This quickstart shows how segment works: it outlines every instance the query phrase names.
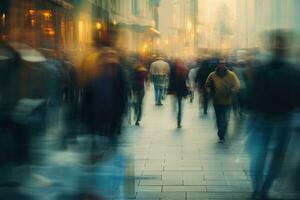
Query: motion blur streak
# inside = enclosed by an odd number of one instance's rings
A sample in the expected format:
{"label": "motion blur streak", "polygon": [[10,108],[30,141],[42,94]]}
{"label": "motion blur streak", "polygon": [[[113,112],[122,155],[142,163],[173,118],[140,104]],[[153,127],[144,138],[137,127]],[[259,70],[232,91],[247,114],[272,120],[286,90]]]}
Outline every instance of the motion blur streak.
{"label": "motion blur streak", "polygon": [[224,199],[266,199],[271,198],[300,199],[299,131],[300,127],[299,115],[300,97],[300,36],[300,0],[48,0],[0,0],[0,199],[74,200],[151,198],[162,199],[204,199],[220,196]]}

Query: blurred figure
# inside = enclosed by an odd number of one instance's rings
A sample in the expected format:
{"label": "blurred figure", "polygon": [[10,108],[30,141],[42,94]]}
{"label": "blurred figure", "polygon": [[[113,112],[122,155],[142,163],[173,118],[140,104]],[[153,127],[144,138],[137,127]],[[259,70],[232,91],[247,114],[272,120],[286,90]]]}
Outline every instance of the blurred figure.
{"label": "blurred figure", "polygon": [[[206,115],[207,113],[208,106],[209,100],[209,95],[206,89],[205,88],[205,83],[210,73],[214,71],[213,66],[209,61],[210,60],[207,59],[203,60],[203,62],[200,60],[198,60],[197,67],[198,65],[198,69],[195,80],[196,81],[199,93],[199,94],[201,98],[203,109],[203,114]],[[200,100],[199,101],[200,103]]]}
{"label": "blurred figure", "polygon": [[233,111],[234,115],[238,121],[242,120],[243,112],[243,101],[245,98],[246,91],[245,76],[244,77],[247,66],[246,68],[246,63],[244,60],[240,60],[234,67],[233,65],[233,70],[236,74],[240,81],[240,86],[239,91],[233,94],[232,103]]}
{"label": "blurred figure", "polygon": [[[291,133],[290,127],[291,123],[291,113],[295,108],[299,106],[299,94],[300,90],[299,83],[299,72],[287,59],[289,45],[286,31],[277,30],[271,33],[270,41],[273,55],[270,61],[258,68],[253,74],[253,81],[250,96],[249,94],[252,111],[254,111],[252,118],[252,126],[250,130],[249,145],[250,152],[253,153],[250,165],[250,169],[254,191],[252,197],[254,198],[267,199],[269,191],[275,179],[279,176],[288,146]],[[273,150],[269,169],[265,172],[268,150],[271,145]],[[262,176],[266,173],[266,176]]]}
{"label": "blurred figure", "polygon": [[182,123],[182,117],[183,109],[182,102],[184,98],[188,95],[187,83],[188,79],[188,71],[187,67],[183,62],[182,60],[176,59],[175,61],[175,65],[172,69],[170,75],[170,79],[169,84],[168,93],[173,95],[176,97],[177,107],[177,128],[181,128],[182,126],[181,121]]}
{"label": "blurred figure", "polygon": [[127,92],[128,98],[126,111],[128,120],[128,123],[131,124],[132,119],[132,115],[134,108],[134,103],[133,86],[135,66],[136,61],[136,57],[134,54],[130,54],[125,52],[122,52],[120,56],[120,63],[123,69],[125,77],[127,89],[126,88]]}
{"label": "blurred figure", "polygon": [[228,125],[229,117],[232,101],[232,94],[239,90],[240,84],[239,80],[235,73],[229,70],[225,65],[225,59],[221,58],[215,71],[210,74],[206,80],[205,87],[208,93],[210,93],[213,98],[214,107],[216,116],[216,122],[218,130],[217,135],[218,133],[219,140],[220,143],[224,143]]}
{"label": "blurred figure", "polygon": [[165,85],[167,81],[166,81],[168,77],[170,70],[169,64],[163,60],[163,58],[159,56],[157,59],[157,61],[153,62],[150,67],[150,72],[153,84],[154,84],[155,96],[155,105],[159,105],[159,106],[163,105],[162,103],[162,99],[164,91]]}
{"label": "blurred figure", "polygon": [[63,54],[61,61],[62,63],[61,67],[63,68],[65,76],[63,81],[65,86],[62,92],[63,92],[62,99],[63,97],[64,102],[63,106],[65,127],[63,133],[62,147],[64,148],[68,146],[67,145],[69,141],[76,142],[78,132],[79,116],[79,95],[78,80],[78,76],[77,71],[75,66],[70,60],[66,54]]}
{"label": "blurred figure", "polygon": [[198,69],[196,65],[194,66],[193,67],[189,69],[188,78],[189,93],[190,99],[190,103],[192,103],[194,99],[194,95],[196,86],[195,85],[196,77]]}
{"label": "blurred figure", "polygon": [[94,79],[85,87],[83,96],[82,105],[81,112],[82,110],[82,118],[85,123],[89,129],[93,134],[99,135],[106,136],[113,139],[116,135],[120,133],[121,124],[123,115],[124,114],[127,102],[127,94],[125,76],[120,66],[117,52],[113,49],[109,47],[105,47],[100,54],[96,54],[99,56],[96,63],[97,70],[94,75]]}
{"label": "blurred figure", "polygon": [[147,70],[141,61],[139,61],[136,66],[134,73],[133,87],[133,91],[135,106],[135,114],[136,120],[135,125],[137,126],[141,125],[138,123],[140,123],[142,116],[143,101],[145,94],[145,84],[147,83],[148,77],[148,72]]}
{"label": "blurred figure", "polygon": [[[20,80],[21,58],[20,56],[13,48],[6,44],[1,44],[0,49],[0,88],[0,127],[1,141],[0,160],[1,166],[24,160],[27,156],[28,150],[28,137],[25,127],[18,123],[12,119],[12,114],[17,105],[20,100],[20,91],[21,87]],[[5,180],[3,177],[0,179]]]}
{"label": "blurred figure", "polygon": [[33,137],[37,137],[46,132],[47,103],[54,95],[57,90],[56,86],[56,73],[47,64],[47,60],[41,53],[22,43],[11,43],[7,44],[0,44],[0,133],[1,137],[0,146],[0,185],[12,189],[7,192],[8,195],[22,196],[23,191],[16,189],[25,184],[31,174],[30,170],[23,171],[16,175],[16,168],[24,168],[34,162],[39,161],[32,153],[32,149],[36,143],[34,143]]}

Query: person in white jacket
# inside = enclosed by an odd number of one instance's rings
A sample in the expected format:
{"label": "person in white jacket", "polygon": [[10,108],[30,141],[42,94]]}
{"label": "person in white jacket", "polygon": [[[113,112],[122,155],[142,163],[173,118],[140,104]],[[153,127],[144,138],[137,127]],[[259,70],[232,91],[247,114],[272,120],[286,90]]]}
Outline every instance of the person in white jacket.
{"label": "person in white jacket", "polygon": [[170,67],[168,63],[164,61],[162,57],[158,57],[156,61],[151,64],[150,68],[150,72],[152,80],[154,86],[155,94],[155,104],[158,105],[162,105],[162,98],[166,81],[168,77],[170,71]]}

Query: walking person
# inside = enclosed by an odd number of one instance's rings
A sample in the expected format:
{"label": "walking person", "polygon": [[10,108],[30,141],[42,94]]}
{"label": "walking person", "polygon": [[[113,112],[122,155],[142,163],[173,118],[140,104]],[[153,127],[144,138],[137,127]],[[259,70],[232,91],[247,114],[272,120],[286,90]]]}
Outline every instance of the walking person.
{"label": "walking person", "polygon": [[[291,135],[291,131],[292,115],[293,111],[299,107],[300,86],[299,83],[299,70],[287,60],[288,46],[287,33],[284,31],[276,31],[271,34],[272,56],[271,60],[257,68],[253,75],[253,80],[250,91],[250,107],[253,112],[251,116],[252,122],[248,130],[250,134],[248,141],[248,149],[251,154],[250,169],[253,188],[252,199],[268,199],[269,192],[275,179],[279,177],[280,173],[285,157]],[[271,153],[270,163],[267,162],[269,153]],[[269,152],[270,146],[272,146],[272,152]],[[265,168],[268,164],[268,169]]]}
{"label": "walking person", "polygon": [[169,94],[173,94],[176,99],[177,109],[177,128],[181,128],[182,126],[183,102],[184,98],[186,98],[188,94],[187,82],[188,80],[188,70],[186,65],[181,60],[177,59],[176,58],[175,63],[175,64],[171,71],[170,75],[170,79],[168,91]]}
{"label": "walking person", "polygon": [[92,135],[99,135],[108,137],[110,139],[114,140],[121,131],[121,126],[127,103],[127,90],[125,76],[121,66],[120,65],[117,51],[110,47],[103,47],[101,54],[97,54],[96,67],[94,78],[85,87],[81,105],[81,116],[84,123]]}
{"label": "walking person", "polygon": [[195,65],[192,69],[191,67],[188,74],[188,83],[189,89],[190,103],[192,103],[194,99],[195,94],[195,90],[196,86],[195,84],[196,76],[198,68]]}
{"label": "walking person", "polygon": [[224,58],[221,58],[218,63],[218,65],[214,72],[211,73],[206,80],[205,87],[208,93],[210,93],[213,98],[214,109],[216,116],[216,121],[218,132],[217,132],[219,139],[219,143],[224,143],[228,125],[229,117],[232,101],[232,94],[239,90],[240,84],[239,80],[235,73],[231,71],[226,67]]}
{"label": "walking person", "polygon": [[213,63],[212,65],[207,58],[201,62],[199,59],[197,63],[198,69],[196,76],[195,81],[197,84],[199,95],[201,94],[201,98],[203,110],[203,114],[206,115],[207,115],[208,106],[209,100],[209,95],[206,89],[205,88],[205,83],[210,73],[214,71]]}
{"label": "walking person", "polygon": [[135,108],[135,114],[136,120],[135,125],[137,126],[141,125],[139,124],[140,122],[142,117],[143,105],[143,101],[145,94],[145,84],[147,83],[148,77],[148,72],[144,65],[139,60],[134,71],[133,89],[134,102]]}
{"label": "walking person", "polygon": [[154,85],[155,95],[155,105],[161,106],[162,105],[162,100],[165,84],[169,74],[170,68],[168,63],[164,61],[162,57],[158,57],[156,61],[152,63],[150,67],[150,71],[152,79]]}

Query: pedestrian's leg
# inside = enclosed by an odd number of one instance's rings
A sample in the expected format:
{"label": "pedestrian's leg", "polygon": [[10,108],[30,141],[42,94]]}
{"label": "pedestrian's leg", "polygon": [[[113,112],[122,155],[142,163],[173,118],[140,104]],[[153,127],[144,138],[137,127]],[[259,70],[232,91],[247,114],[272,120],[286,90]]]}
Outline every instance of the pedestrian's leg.
{"label": "pedestrian's leg", "polygon": [[264,173],[265,163],[266,165],[267,149],[265,145],[263,146],[258,147],[260,150],[252,155],[250,161],[250,172],[253,189],[253,198],[255,198],[258,194],[260,191],[262,187]]}
{"label": "pedestrian's leg", "polygon": [[182,97],[178,96],[177,97],[178,108],[177,119],[177,127],[180,128],[181,128],[182,113]]}
{"label": "pedestrian's leg", "polygon": [[163,87],[161,86],[159,86],[158,93],[158,104],[161,105],[162,103],[161,104],[162,99]]}
{"label": "pedestrian's leg", "polygon": [[206,114],[207,114],[208,104],[208,98],[209,98],[208,94],[205,89],[202,90],[203,102],[203,110],[204,108],[203,113]]}
{"label": "pedestrian's leg", "polygon": [[254,129],[251,129],[250,135],[248,139],[248,147],[251,158],[250,161],[250,170],[251,180],[253,187],[253,191],[252,198],[257,198],[258,195],[261,191],[263,183],[264,175],[264,169],[265,169],[268,150],[268,148],[273,130],[272,126],[269,125],[268,121],[263,119],[263,117],[258,117],[258,118],[254,120],[256,121],[256,125]]}
{"label": "pedestrian's leg", "polygon": [[219,116],[220,116],[219,119],[220,117],[219,121],[220,125],[219,130],[219,137],[221,141],[224,141],[225,131],[226,124],[225,119],[225,108],[222,104],[222,107],[220,104],[219,109],[219,113],[220,111]]}
{"label": "pedestrian's leg", "polygon": [[191,90],[190,99],[191,104],[192,103],[194,99],[194,90]]}
{"label": "pedestrian's leg", "polygon": [[144,95],[145,94],[143,90],[138,92],[137,103],[137,110],[138,110],[137,114],[137,118],[136,125],[139,125],[140,119],[141,121],[142,113],[142,107]]}
{"label": "pedestrian's leg", "polygon": [[159,99],[159,91],[158,86],[155,86],[154,84],[155,96],[155,103],[157,106]]}
{"label": "pedestrian's leg", "polygon": [[224,107],[223,105],[222,114],[222,140],[225,140],[225,136],[227,132],[229,120],[230,114],[230,106],[225,105]]}
{"label": "pedestrian's leg", "polygon": [[219,105],[214,105],[214,107],[216,118],[216,123],[218,131],[217,133],[220,140],[221,140],[222,132],[221,134],[222,128],[221,124],[222,126],[221,122],[222,124],[221,110],[221,106]]}
{"label": "pedestrian's leg", "polygon": [[275,179],[279,176],[283,163],[288,146],[290,138],[290,132],[288,126],[289,122],[288,122],[281,121],[276,123],[280,123],[279,126],[274,129],[276,132],[276,145],[273,153],[271,162],[269,170],[266,178],[264,184],[263,183],[261,194],[262,192],[262,197],[267,197],[268,195],[269,190],[271,187]]}

